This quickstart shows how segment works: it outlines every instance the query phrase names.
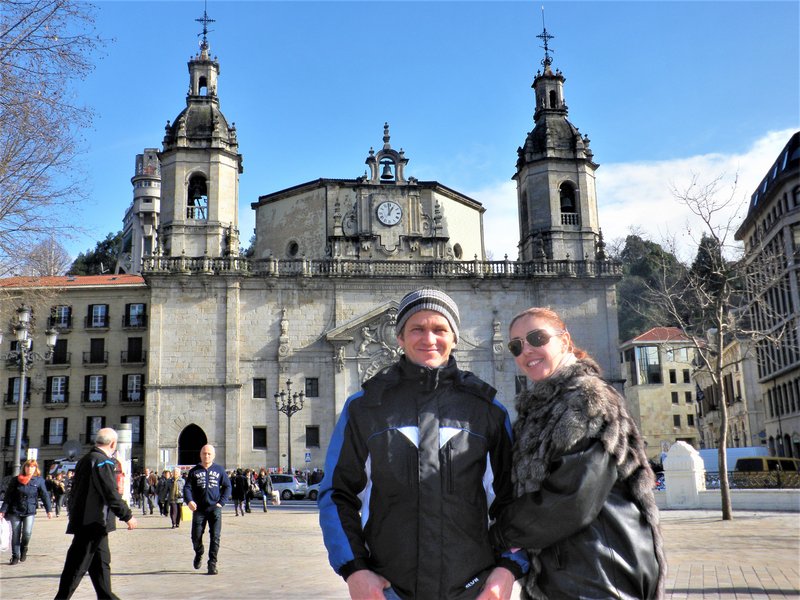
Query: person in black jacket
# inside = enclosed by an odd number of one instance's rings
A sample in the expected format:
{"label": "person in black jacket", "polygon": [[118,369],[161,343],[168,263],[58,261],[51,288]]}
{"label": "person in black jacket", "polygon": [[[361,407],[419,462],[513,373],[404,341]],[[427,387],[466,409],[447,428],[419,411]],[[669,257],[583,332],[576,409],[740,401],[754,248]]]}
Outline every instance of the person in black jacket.
{"label": "person in black jacket", "polygon": [[26,560],[28,546],[31,538],[38,499],[41,498],[46,510],[47,518],[50,519],[52,515],[50,496],[46,489],[44,480],[40,477],[37,460],[29,459],[23,464],[20,474],[11,480],[0,508],[0,519],[7,517],[12,526],[12,555],[9,565],[15,565]]}
{"label": "person in black jacket", "polygon": [[499,549],[522,545],[529,550],[533,565],[523,584],[523,598],[650,600],[663,597],[666,565],[658,511],[653,493],[654,479],[637,426],[627,411],[625,399],[601,377],[598,365],[583,351],[575,347],[562,319],[550,309],[534,307],[521,313],[511,321],[509,348],[520,370],[533,382],[517,396],[512,472],[517,498],[501,513],[489,533]]}
{"label": "person in black jacket", "polygon": [[67,554],[55,600],[69,599],[74,593],[87,570],[98,598],[117,598],[111,591],[110,565],[110,553],[107,533],[116,529],[114,515],[127,524],[128,530],[136,529],[137,522],[128,506],[119,494],[115,478],[116,461],[113,457],[117,446],[117,432],[109,427],[98,430],[95,440],[95,446],[77,464],[68,503],[68,522],[67,533],[75,535]]}
{"label": "person in black jacket", "polygon": [[207,567],[209,576],[218,574],[217,564],[221,533],[222,507],[231,499],[231,481],[224,469],[213,461],[215,457],[215,448],[210,445],[204,445],[200,452],[200,463],[189,471],[184,491],[184,500],[193,513],[192,520],[191,537],[195,554],[193,568],[200,569],[204,553],[203,535],[208,524],[210,541]]}
{"label": "person in black jacket", "polygon": [[401,300],[396,317],[397,341],[405,356],[364,383],[363,390],[348,398],[332,436],[319,495],[320,523],[331,566],[346,582],[352,599],[474,600],[509,599],[514,581],[526,571],[527,559],[523,551],[496,553],[489,542],[488,523],[514,498],[509,472],[512,440],[507,410],[495,398],[495,389],[472,374],[459,369],[451,352],[458,339],[459,315],[455,301],[442,291],[426,288],[409,293]]}

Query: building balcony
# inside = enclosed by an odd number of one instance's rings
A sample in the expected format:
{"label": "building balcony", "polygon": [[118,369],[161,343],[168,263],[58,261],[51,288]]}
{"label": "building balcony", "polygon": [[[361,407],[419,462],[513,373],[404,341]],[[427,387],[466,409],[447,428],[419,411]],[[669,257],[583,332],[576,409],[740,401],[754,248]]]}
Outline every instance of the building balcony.
{"label": "building balcony", "polygon": [[134,392],[120,391],[119,398],[120,404],[128,406],[140,406],[144,404],[145,395],[144,391]]}
{"label": "building balcony", "polygon": [[88,364],[100,366],[106,366],[108,363],[108,351],[102,352],[83,352],[83,364]]}
{"label": "building balcony", "polygon": [[66,435],[62,434],[54,435],[46,433],[42,435],[41,441],[41,445],[44,446],[63,445],[66,441]]}
{"label": "building balcony", "polygon": [[[5,448],[12,448],[15,446],[16,438],[13,436],[7,437],[0,438],[0,447]],[[29,446],[29,439],[27,435],[23,435],[22,442],[23,446]]]}
{"label": "building balcony", "polygon": [[142,365],[146,364],[146,351],[139,351],[133,352],[125,351],[121,351],[121,355],[120,360],[122,365]]}
{"label": "building balcony", "polygon": [[44,398],[44,404],[45,408],[67,408],[69,401],[69,392],[65,392],[60,394],[46,394]]}
{"label": "building balcony", "polygon": [[147,315],[124,315],[122,319],[122,327],[126,329],[145,329],[147,326]]}
{"label": "building balcony", "polygon": [[84,328],[93,330],[102,329],[108,329],[110,325],[110,319],[108,315],[103,316],[85,317],[84,320]]}
{"label": "building balcony", "polygon": [[[18,403],[19,395],[17,394],[11,394],[5,393],[3,401],[3,406],[7,408],[16,408]],[[30,394],[31,393],[27,393],[24,403],[24,407],[29,407],[31,399]]]}
{"label": "building balcony", "polygon": [[53,354],[50,359],[47,360],[46,365],[49,367],[66,367],[70,366],[71,362],[71,352],[61,352],[63,353]]}
{"label": "building balcony", "polygon": [[85,406],[96,406],[101,407],[106,405],[107,395],[106,391],[104,390],[101,392],[93,392],[83,391],[81,397],[81,404]]}
{"label": "building balcony", "polygon": [[64,317],[52,317],[52,316],[48,318],[48,325],[50,328],[54,328],[58,330],[59,334],[67,332],[72,330],[73,325],[73,321],[72,316]]}

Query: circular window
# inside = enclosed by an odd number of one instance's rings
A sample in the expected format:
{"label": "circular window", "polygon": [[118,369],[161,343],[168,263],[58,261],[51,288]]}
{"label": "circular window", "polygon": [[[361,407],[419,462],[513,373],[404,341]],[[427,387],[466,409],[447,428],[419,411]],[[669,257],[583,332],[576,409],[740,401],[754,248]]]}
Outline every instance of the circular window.
{"label": "circular window", "polygon": [[287,255],[291,257],[296,257],[299,251],[299,246],[297,242],[296,241],[292,241],[288,244],[287,249]]}
{"label": "circular window", "polygon": [[453,248],[454,254],[457,259],[461,259],[463,255],[463,250],[460,244],[456,243]]}

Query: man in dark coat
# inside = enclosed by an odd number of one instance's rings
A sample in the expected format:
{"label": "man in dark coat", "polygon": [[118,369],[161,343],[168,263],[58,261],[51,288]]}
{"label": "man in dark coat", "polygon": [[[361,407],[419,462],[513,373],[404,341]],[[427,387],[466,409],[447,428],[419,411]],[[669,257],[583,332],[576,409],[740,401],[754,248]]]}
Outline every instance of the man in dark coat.
{"label": "man in dark coat", "polygon": [[136,528],[137,522],[128,506],[119,494],[115,479],[116,462],[113,456],[117,446],[117,432],[110,427],[98,430],[95,440],[95,446],[78,462],[69,498],[69,519],[67,532],[74,535],[73,541],[67,553],[56,600],[70,599],[88,569],[89,574],[98,598],[118,598],[112,593],[110,574],[110,553],[107,533],[116,529],[114,515],[126,523],[129,530]]}

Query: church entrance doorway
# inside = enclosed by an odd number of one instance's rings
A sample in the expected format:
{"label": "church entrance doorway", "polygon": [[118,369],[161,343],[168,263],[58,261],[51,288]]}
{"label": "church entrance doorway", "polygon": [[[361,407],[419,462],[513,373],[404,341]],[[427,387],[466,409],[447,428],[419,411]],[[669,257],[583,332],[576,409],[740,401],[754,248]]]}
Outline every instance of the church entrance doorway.
{"label": "church entrance doorway", "polygon": [[202,428],[193,423],[184,428],[179,437],[178,442],[178,464],[183,465],[196,465],[200,459],[199,453],[201,448],[208,443],[207,437]]}

